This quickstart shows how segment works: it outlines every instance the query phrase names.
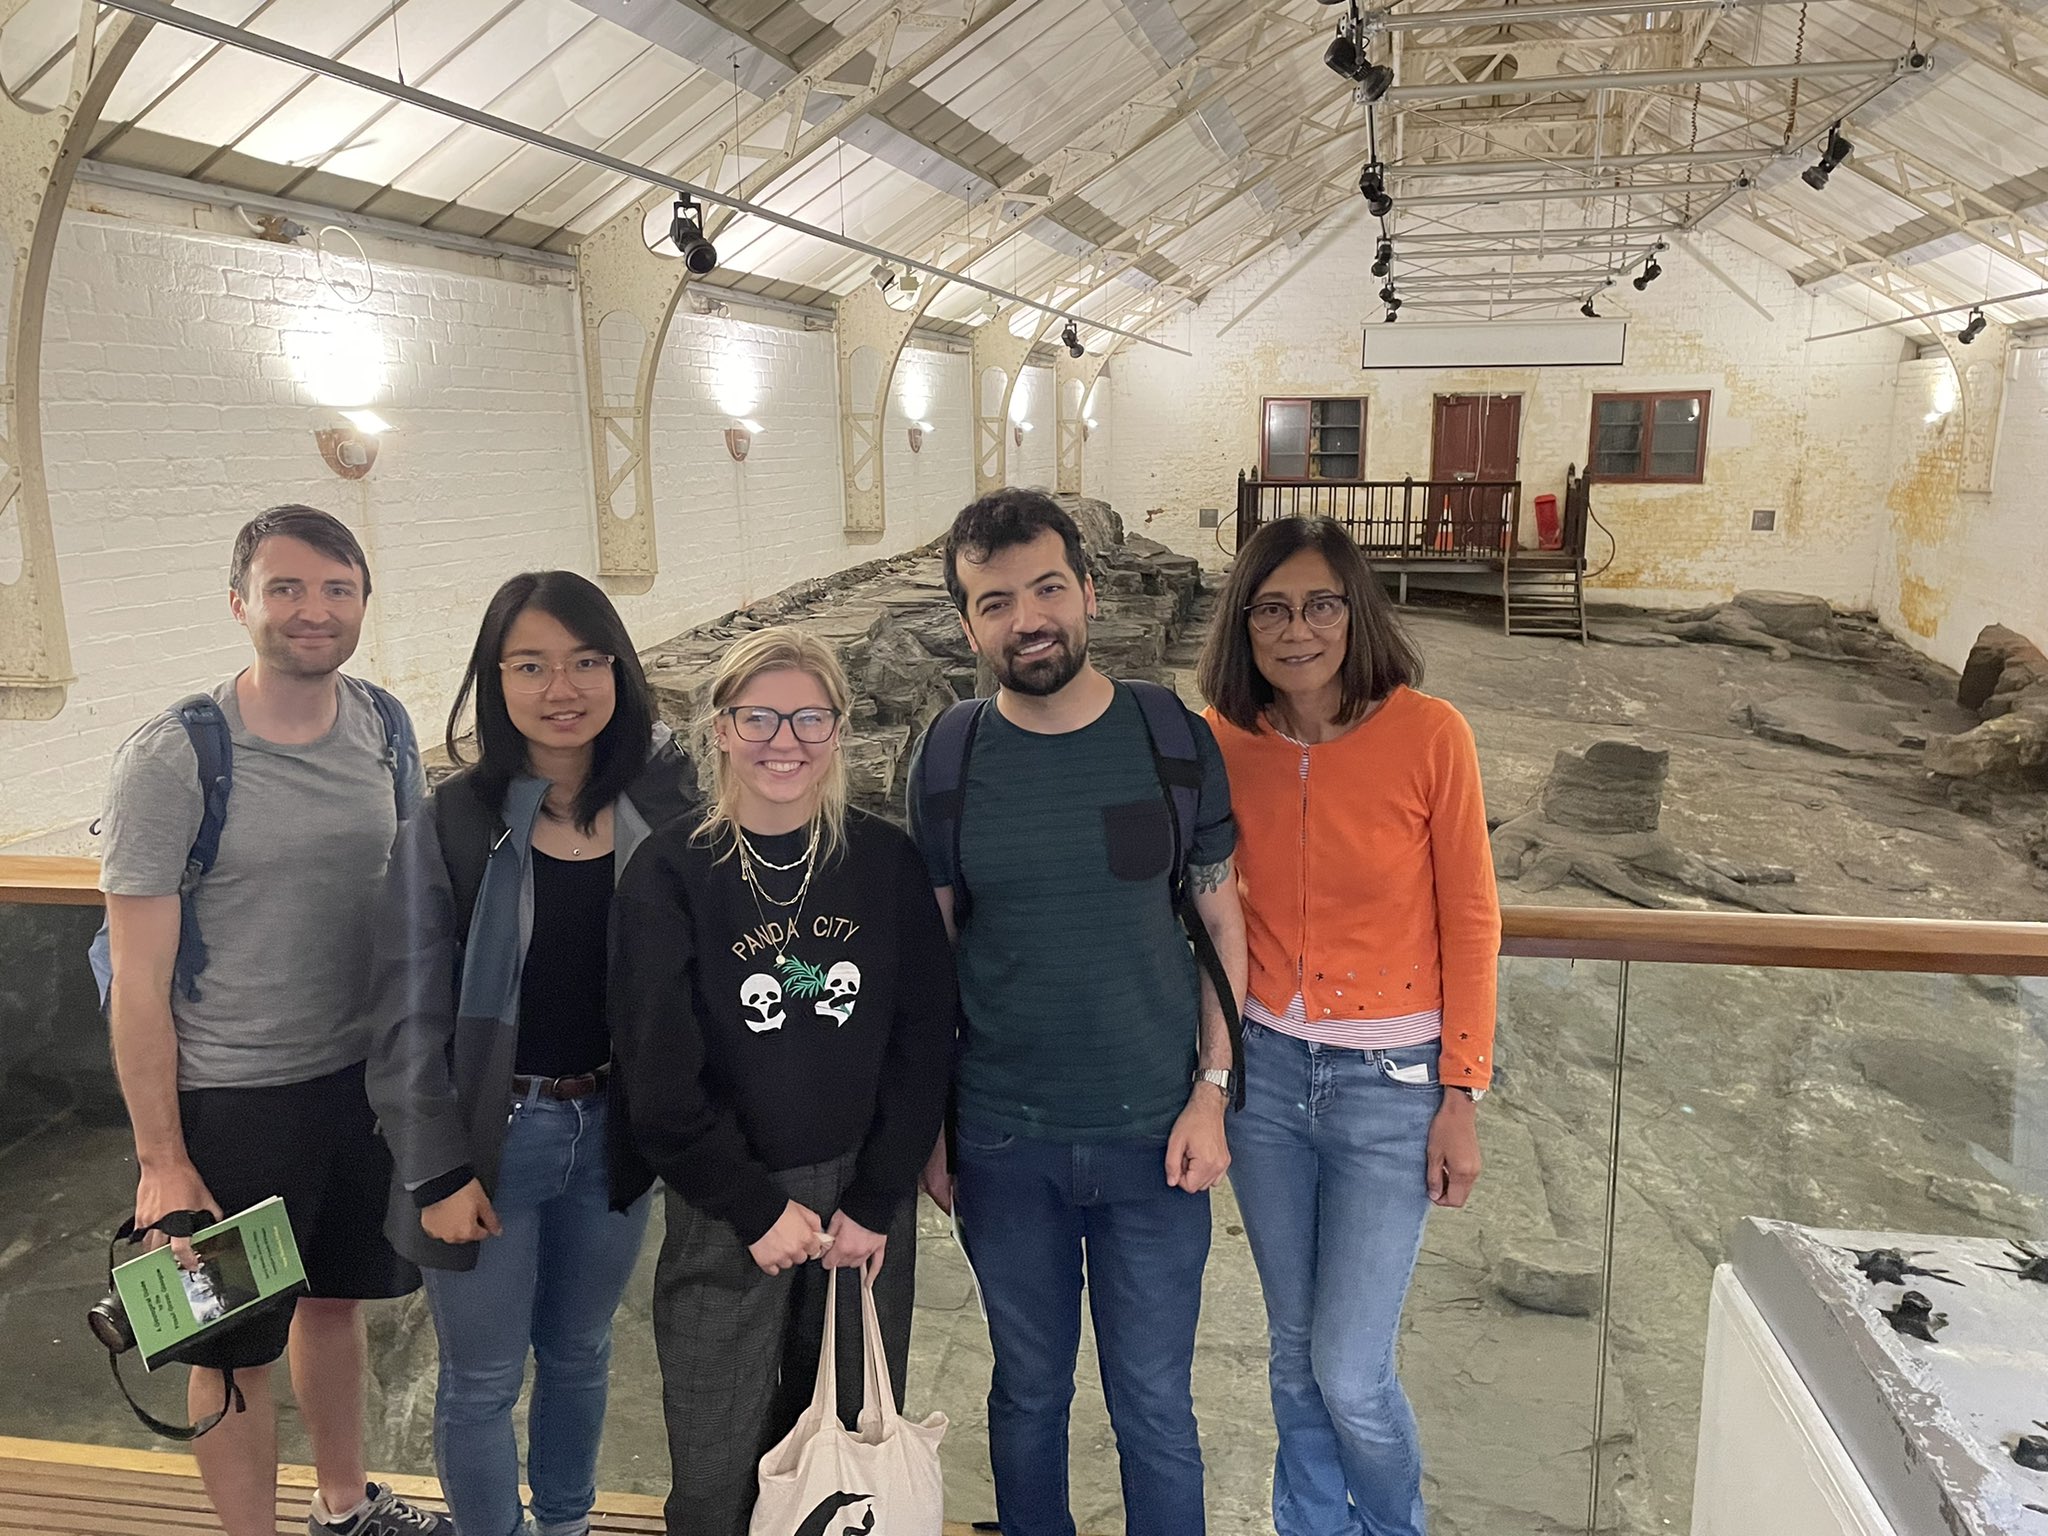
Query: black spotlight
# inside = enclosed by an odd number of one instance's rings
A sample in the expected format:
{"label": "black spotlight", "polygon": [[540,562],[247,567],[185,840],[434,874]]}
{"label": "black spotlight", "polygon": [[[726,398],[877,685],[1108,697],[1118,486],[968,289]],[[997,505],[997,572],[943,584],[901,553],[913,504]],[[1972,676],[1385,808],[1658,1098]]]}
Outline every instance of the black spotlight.
{"label": "black spotlight", "polygon": [[1386,311],[1383,318],[1385,323],[1396,323],[1398,320],[1398,312],[1394,307],[1390,306]]}
{"label": "black spotlight", "polygon": [[714,245],[703,235],[701,206],[692,198],[686,195],[677,197],[669,236],[692,274],[701,277],[710,274],[717,266],[717,255]]}
{"label": "black spotlight", "polygon": [[1961,344],[1967,345],[1973,342],[1985,329],[1987,322],[1980,308],[1971,308],[1967,322],[1957,334],[1957,341]]}
{"label": "black spotlight", "polygon": [[1379,290],[1379,298],[1385,303],[1398,305],[1399,301],[1393,284],[1389,282]]}
{"label": "black spotlight", "polygon": [[1841,126],[1839,121],[1830,127],[1825,145],[1817,163],[1803,172],[1801,178],[1808,186],[1817,191],[1825,190],[1833,171],[1849,158],[1853,151],[1853,145],[1842,137],[1839,130]]}
{"label": "black spotlight", "polygon": [[1324,61],[1327,67],[1344,78],[1357,80],[1361,66],[1361,56],[1355,41],[1340,27],[1340,31],[1326,50]]}
{"label": "black spotlight", "polygon": [[1367,203],[1370,213],[1376,218],[1384,218],[1392,212],[1395,200],[1386,192],[1385,179],[1385,169],[1382,163],[1374,161],[1366,164],[1362,169],[1359,184],[1360,191]]}
{"label": "black spotlight", "polygon": [[1588,319],[1596,319],[1601,318],[1594,306],[1594,299],[1589,296],[1582,304],[1579,312]]}
{"label": "black spotlight", "polygon": [[1372,275],[1382,277],[1389,276],[1395,249],[1390,241],[1381,241],[1377,247],[1375,259],[1371,267]]}
{"label": "black spotlight", "polygon": [[1656,280],[1661,274],[1661,267],[1653,254],[1647,261],[1641,273],[1632,280],[1632,286],[1638,291],[1644,291],[1650,283]]}
{"label": "black spotlight", "polygon": [[1069,319],[1061,334],[1061,341],[1073,358],[1079,358],[1085,355],[1085,350],[1079,338],[1077,324]]}

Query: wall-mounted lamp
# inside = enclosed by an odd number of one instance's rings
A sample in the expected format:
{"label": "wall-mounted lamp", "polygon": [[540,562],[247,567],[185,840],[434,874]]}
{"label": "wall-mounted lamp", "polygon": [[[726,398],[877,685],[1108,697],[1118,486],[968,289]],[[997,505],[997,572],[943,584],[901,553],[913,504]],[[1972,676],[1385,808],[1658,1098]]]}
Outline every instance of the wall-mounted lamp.
{"label": "wall-mounted lamp", "polygon": [[[378,433],[383,428],[367,429],[352,424],[315,429],[316,443],[323,459],[334,473],[347,480],[358,480],[366,476],[375,464],[378,452]],[[368,412],[358,413],[349,414],[375,415]]]}
{"label": "wall-mounted lamp", "polygon": [[1033,430],[1033,425],[1028,422],[1013,422],[1013,437],[1016,445],[1021,448],[1023,444],[1025,434]]}
{"label": "wall-mounted lamp", "polygon": [[930,423],[922,421],[912,422],[908,429],[909,450],[914,454],[920,453],[925,437],[934,430]]}
{"label": "wall-mounted lamp", "polygon": [[743,462],[747,459],[753,438],[763,430],[758,422],[747,419],[725,429],[724,438],[729,453],[735,462]]}
{"label": "wall-mounted lamp", "polygon": [[1098,426],[1098,422],[1092,418],[1084,418],[1081,427],[1081,435],[1084,442],[1088,441],[1093,430]]}

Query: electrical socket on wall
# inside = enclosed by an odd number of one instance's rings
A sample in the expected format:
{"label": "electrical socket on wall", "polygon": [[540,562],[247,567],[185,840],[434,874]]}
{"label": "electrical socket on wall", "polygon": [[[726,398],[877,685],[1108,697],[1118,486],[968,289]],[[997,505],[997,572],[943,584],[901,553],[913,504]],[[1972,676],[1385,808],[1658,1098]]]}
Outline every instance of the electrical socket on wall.
{"label": "electrical socket on wall", "polygon": [[1203,507],[1198,510],[1198,527],[1203,528],[1216,528],[1219,524],[1219,509],[1212,507]]}
{"label": "electrical socket on wall", "polygon": [[1772,509],[1754,509],[1751,515],[1751,532],[1774,532],[1776,528],[1777,512]]}

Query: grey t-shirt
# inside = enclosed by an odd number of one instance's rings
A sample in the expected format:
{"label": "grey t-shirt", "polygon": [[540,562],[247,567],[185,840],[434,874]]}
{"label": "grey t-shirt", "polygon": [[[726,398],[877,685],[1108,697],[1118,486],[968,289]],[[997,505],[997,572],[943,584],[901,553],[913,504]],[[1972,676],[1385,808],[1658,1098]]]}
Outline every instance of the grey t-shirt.
{"label": "grey t-shirt", "polygon": [[[279,744],[254,736],[243,723],[232,678],[211,691],[229,723],[233,747],[232,785],[218,859],[196,893],[197,920],[209,954],[192,1001],[173,994],[181,1089],[270,1086],[307,1081],[365,1060],[368,1050],[367,1008],[374,913],[396,829],[394,786],[377,709],[355,688],[342,685],[336,725],[313,743]],[[166,712],[140,727],[116,754],[105,814],[101,889],[111,895],[175,895],[203,814],[195,753],[182,725]]]}

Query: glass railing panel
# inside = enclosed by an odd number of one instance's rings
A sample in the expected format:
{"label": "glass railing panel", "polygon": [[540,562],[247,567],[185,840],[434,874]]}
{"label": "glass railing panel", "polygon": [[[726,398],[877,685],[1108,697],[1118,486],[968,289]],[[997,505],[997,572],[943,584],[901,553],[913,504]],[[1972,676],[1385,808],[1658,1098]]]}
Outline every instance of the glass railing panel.
{"label": "glass railing panel", "polygon": [[1645,1535],[1689,1528],[1710,1289],[1738,1222],[1753,1215],[1827,1229],[2033,1240],[2048,1230],[2048,980],[2027,978],[1636,963],[1629,967],[1603,1423],[1617,1451],[1602,1468],[1597,1529]]}
{"label": "glass railing panel", "polygon": [[1431,1215],[1405,1316],[1400,1369],[1420,1426],[1433,1532],[1576,1531],[1587,1514],[1597,1360],[1599,1275],[1609,1114],[1620,967],[1615,962],[1509,959],[1501,965],[1499,1076],[1479,1112],[1484,1170],[1467,1209]]}

